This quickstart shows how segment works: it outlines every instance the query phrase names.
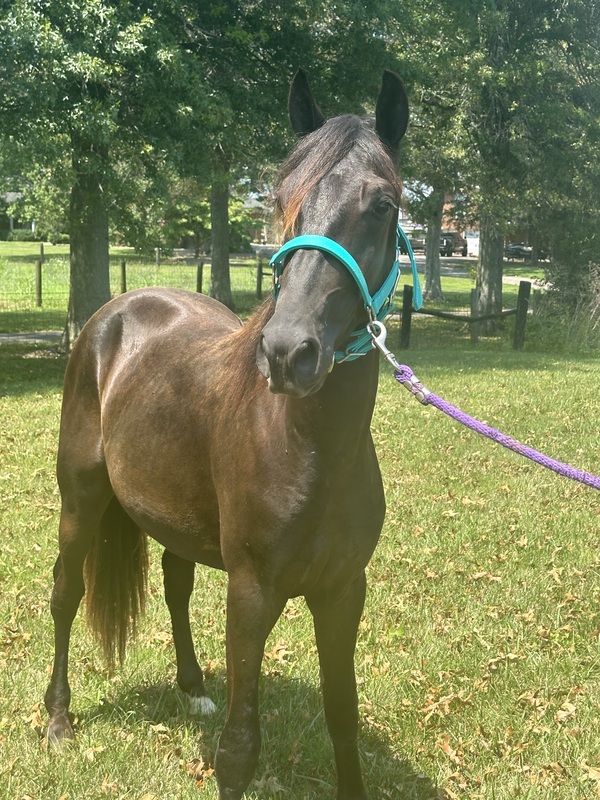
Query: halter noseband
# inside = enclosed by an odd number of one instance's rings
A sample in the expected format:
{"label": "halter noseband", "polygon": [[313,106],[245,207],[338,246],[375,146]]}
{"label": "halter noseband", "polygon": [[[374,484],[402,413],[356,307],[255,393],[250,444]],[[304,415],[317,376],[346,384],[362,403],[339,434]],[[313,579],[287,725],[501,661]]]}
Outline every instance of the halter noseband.
{"label": "halter noseband", "polygon": [[407,249],[411,265],[414,290],[413,303],[415,309],[419,309],[422,304],[421,290],[413,251],[407,236],[398,223],[396,231],[396,257],[393,265],[382,286],[371,296],[364,275],[355,259],[346,249],[330,238],[319,235],[304,235],[293,238],[283,245],[271,258],[270,265],[273,271],[273,294],[277,301],[280,287],[280,279],[284,269],[284,260],[287,255],[300,249],[315,249],[335,257],[347,269],[357,285],[369,318],[368,326],[355,330],[350,336],[350,341],[344,350],[335,352],[334,361],[338,363],[355,359],[370,352],[373,347],[373,341],[369,326],[376,321],[382,321],[393,311],[393,301],[400,273],[400,242],[403,241]]}

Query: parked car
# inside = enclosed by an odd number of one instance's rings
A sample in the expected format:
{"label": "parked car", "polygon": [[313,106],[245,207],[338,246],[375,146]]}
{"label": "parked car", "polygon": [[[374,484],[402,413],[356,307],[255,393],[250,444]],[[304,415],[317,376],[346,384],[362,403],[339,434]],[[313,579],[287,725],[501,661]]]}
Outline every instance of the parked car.
{"label": "parked car", "polygon": [[[530,261],[533,256],[533,247],[520,243],[509,243],[504,249],[504,257],[508,260],[520,259],[524,261]],[[540,261],[548,260],[549,254],[547,250],[540,248],[537,253],[537,260]]]}
{"label": "parked car", "polygon": [[441,232],[440,243],[440,256],[451,256],[455,253],[460,253],[461,256],[466,257],[468,252],[468,247],[466,239],[459,233],[455,231],[444,230]]}
{"label": "parked car", "polygon": [[[413,252],[425,251],[425,239],[422,237],[417,237],[413,236],[408,238]],[[405,255],[409,253],[403,240],[401,240],[399,246],[400,252]]]}
{"label": "parked car", "polygon": [[504,249],[504,257],[508,260],[512,260],[519,259],[524,261],[531,260],[533,248],[522,243],[509,243]]}

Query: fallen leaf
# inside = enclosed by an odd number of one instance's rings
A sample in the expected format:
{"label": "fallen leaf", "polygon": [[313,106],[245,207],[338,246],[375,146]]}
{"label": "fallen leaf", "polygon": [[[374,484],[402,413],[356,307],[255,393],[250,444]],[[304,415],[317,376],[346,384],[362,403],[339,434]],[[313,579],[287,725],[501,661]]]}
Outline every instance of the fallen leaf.
{"label": "fallen leaf", "polygon": [[562,705],[555,715],[555,719],[559,724],[564,722],[566,720],[571,719],[575,715],[576,711],[576,706],[572,703],[566,700]]}
{"label": "fallen leaf", "polygon": [[591,766],[585,761],[581,762],[581,766],[587,773],[587,777],[592,780],[600,782],[600,768]]}
{"label": "fallen leaf", "polygon": [[458,755],[456,750],[450,745],[449,740],[446,735],[443,740],[437,742],[437,746],[440,748],[453,764],[461,766],[462,762]]}
{"label": "fallen leaf", "polygon": [[490,660],[487,665],[490,672],[493,672],[497,670],[501,664],[507,664],[507,665],[519,660],[519,656],[515,653],[509,652],[510,653],[502,654],[497,657]]}
{"label": "fallen leaf", "polygon": [[498,576],[491,574],[490,572],[480,571],[469,576],[469,579],[475,581],[486,580],[492,582],[500,583],[502,579]]}

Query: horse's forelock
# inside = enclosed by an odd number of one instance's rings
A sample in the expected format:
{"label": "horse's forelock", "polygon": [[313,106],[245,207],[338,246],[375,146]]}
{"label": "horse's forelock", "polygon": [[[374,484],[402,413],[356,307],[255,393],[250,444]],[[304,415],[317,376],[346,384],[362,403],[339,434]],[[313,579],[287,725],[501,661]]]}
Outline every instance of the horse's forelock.
{"label": "horse's forelock", "polygon": [[329,120],[325,125],[301,139],[281,167],[276,188],[276,217],[281,229],[281,236],[284,241],[294,235],[299,214],[308,194],[354,147],[359,147],[366,155],[367,162],[374,173],[388,181],[395,189],[398,202],[400,201],[400,185],[392,159],[375,132],[366,122],[356,115],[342,115]]}

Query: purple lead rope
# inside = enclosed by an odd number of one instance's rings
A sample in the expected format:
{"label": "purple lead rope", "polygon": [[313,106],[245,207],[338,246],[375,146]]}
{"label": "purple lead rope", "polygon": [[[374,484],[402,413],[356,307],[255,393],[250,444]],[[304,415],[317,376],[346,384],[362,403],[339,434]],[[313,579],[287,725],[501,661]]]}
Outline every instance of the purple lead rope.
{"label": "purple lead rope", "polygon": [[596,489],[600,490],[600,477],[555,460],[475,419],[430,391],[421,383],[408,366],[399,364],[393,354],[385,345],[386,331],[385,326],[379,322],[373,322],[370,330],[374,346],[381,351],[393,368],[396,380],[406,388],[424,405],[433,405],[463,425],[509,449],[549,469],[562,476],[579,482]]}
{"label": "purple lead rope", "polygon": [[395,378],[425,405],[433,405],[463,425],[507,448],[563,476],[600,490],[600,477],[575,468],[551,458],[487,425],[475,419],[448,402],[426,389],[414,375],[411,369],[404,364],[395,369]]}

